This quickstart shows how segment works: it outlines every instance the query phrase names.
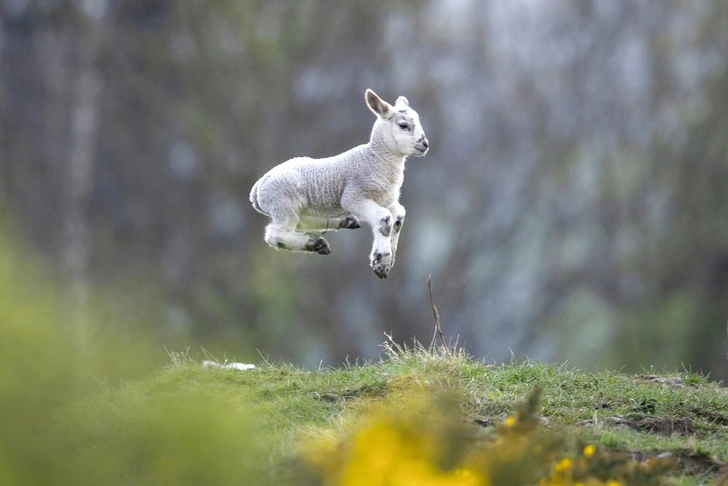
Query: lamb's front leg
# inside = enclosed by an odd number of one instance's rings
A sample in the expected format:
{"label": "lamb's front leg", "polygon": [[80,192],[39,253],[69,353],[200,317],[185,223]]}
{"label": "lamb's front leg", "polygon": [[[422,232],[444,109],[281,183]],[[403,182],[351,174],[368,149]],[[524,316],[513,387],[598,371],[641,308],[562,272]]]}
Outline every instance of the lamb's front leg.
{"label": "lamb's front leg", "polygon": [[378,277],[382,278],[386,278],[391,268],[392,262],[392,251],[391,238],[393,223],[393,217],[391,211],[383,207],[371,200],[357,200],[351,201],[346,199],[342,199],[342,207],[349,212],[355,215],[360,219],[367,222],[372,228],[374,240],[371,254],[370,255],[370,266]]}
{"label": "lamb's front leg", "polygon": [[393,224],[391,236],[392,260],[391,266],[394,266],[400,233],[405,219],[406,211],[404,207],[398,201],[388,207],[393,216]]}

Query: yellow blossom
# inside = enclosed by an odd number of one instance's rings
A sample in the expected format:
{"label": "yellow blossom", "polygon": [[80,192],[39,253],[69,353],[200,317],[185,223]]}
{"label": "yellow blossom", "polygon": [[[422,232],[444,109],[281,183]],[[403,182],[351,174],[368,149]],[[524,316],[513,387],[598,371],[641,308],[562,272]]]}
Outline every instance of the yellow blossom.
{"label": "yellow blossom", "polygon": [[352,456],[342,472],[339,482],[333,483],[345,486],[386,486],[390,485],[415,486],[489,486],[489,480],[477,471],[463,467],[450,471],[444,471],[435,465],[433,454],[436,447],[433,438],[424,436],[413,430],[402,429],[385,422],[380,421],[372,424],[359,433],[354,442]]}
{"label": "yellow blossom", "polygon": [[573,464],[573,462],[568,458],[563,458],[559,463],[554,466],[554,470],[557,472],[561,472],[566,471],[572,468]]}
{"label": "yellow blossom", "polygon": [[583,448],[583,455],[588,458],[592,457],[596,452],[596,447],[590,444]]}
{"label": "yellow blossom", "polygon": [[516,422],[516,418],[513,416],[509,416],[506,420],[506,424],[508,427],[512,427],[514,426]]}

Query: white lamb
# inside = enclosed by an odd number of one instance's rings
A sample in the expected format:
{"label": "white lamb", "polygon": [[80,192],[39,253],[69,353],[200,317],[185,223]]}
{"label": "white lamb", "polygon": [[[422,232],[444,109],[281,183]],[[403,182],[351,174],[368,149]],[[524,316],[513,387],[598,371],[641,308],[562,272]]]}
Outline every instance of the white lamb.
{"label": "white lamb", "polygon": [[373,126],[369,142],[332,157],[317,159],[306,157],[296,157],[273,168],[256,182],[251,191],[250,200],[256,210],[272,219],[265,231],[265,240],[272,248],[317,253],[324,255],[330,254],[329,243],[319,235],[329,231],[360,228],[359,220],[366,221],[372,228],[374,239],[370,260],[371,267],[379,278],[386,278],[394,263],[399,236],[405,217],[405,209],[398,201],[403,180],[405,159],[409,156],[423,156],[430,146],[417,115],[404,96],[400,96],[393,107],[368,88],[365,94],[366,104],[377,117]]}

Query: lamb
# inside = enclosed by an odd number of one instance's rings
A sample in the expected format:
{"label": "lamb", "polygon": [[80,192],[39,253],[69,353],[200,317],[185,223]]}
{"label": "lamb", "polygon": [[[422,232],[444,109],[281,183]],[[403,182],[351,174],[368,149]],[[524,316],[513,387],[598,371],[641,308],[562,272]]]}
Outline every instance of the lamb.
{"label": "lamb", "polygon": [[386,278],[394,263],[399,237],[405,218],[405,208],[398,202],[403,181],[405,160],[409,156],[424,156],[430,147],[416,111],[410,108],[407,98],[400,96],[393,107],[368,88],[365,93],[366,106],[377,116],[368,143],[360,145],[338,155],[321,159],[295,157],[273,168],[256,182],[250,194],[250,200],[254,208],[271,219],[265,230],[265,241],[275,249],[316,253],[328,256],[331,247],[321,235],[329,231],[359,228],[362,220],[371,226],[374,240],[370,258],[370,266],[378,277]]}

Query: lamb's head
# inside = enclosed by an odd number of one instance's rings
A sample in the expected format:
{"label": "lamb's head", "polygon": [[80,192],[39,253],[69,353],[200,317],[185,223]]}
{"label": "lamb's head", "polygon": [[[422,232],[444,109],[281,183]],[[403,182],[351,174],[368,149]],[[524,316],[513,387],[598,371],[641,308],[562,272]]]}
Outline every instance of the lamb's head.
{"label": "lamb's head", "polygon": [[378,117],[372,130],[372,140],[377,139],[384,143],[387,149],[392,152],[404,156],[422,156],[428,151],[429,143],[420,122],[417,112],[410,107],[407,98],[401,95],[393,106],[381,99],[378,95],[368,88],[365,94],[366,102],[371,111]]}

